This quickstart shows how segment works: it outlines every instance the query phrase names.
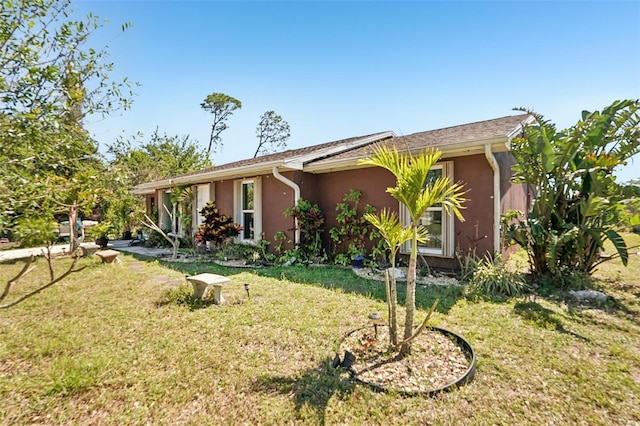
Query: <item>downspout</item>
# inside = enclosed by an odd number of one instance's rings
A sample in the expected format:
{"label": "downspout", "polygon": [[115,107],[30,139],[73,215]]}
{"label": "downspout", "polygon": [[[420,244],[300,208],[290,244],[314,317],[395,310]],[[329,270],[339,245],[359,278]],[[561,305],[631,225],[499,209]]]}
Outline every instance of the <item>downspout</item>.
{"label": "downspout", "polygon": [[501,248],[500,245],[500,169],[497,161],[491,149],[491,144],[485,144],[485,156],[493,172],[493,231],[494,253],[500,253]]}
{"label": "downspout", "polygon": [[[280,181],[294,190],[294,206],[297,206],[298,202],[301,197],[300,187],[294,182],[281,175],[276,166],[272,167],[272,173],[276,179]],[[300,243],[300,232],[297,217],[295,220],[295,228],[294,241],[297,248]]]}

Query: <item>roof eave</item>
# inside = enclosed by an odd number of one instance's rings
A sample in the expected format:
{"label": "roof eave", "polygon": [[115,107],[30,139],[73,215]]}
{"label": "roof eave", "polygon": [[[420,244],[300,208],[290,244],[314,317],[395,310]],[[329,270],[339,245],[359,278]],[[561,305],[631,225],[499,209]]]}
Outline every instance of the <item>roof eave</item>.
{"label": "roof eave", "polygon": [[[507,137],[497,137],[499,138],[482,139],[471,142],[463,142],[441,146],[433,146],[433,148],[439,149],[442,153],[442,158],[450,158],[469,155],[484,154],[485,145],[490,144],[493,152],[503,152],[508,151]],[[359,160],[364,157],[353,158],[339,159],[332,161],[326,161],[319,164],[310,164],[305,167],[305,172],[314,173],[323,173],[357,168],[371,167],[358,164]],[[424,148],[412,150],[412,153],[416,153],[426,149]]]}

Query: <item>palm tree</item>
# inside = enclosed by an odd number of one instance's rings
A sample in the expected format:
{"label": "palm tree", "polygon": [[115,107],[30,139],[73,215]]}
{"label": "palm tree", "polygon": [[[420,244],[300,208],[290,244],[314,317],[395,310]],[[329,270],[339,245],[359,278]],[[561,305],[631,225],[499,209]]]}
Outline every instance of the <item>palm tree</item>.
{"label": "palm tree", "polygon": [[402,226],[396,213],[383,209],[378,215],[371,213],[364,214],[365,219],[377,228],[390,250],[390,260],[392,272],[391,278],[386,274],[385,288],[388,307],[389,323],[389,336],[391,345],[397,347],[398,343],[397,330],[397,293],[395,269],[396,263],[396,257],[401,245],[410,240],[413,234],[410,229]]}
{"label": "palm tree", "polygon": [[406,303],[406,312],[404,334],[404,342],[400,350],[401,355],[409,354],[411,350],[410,338],[412,337],[414,326],[416,273],[417,267],[417,244],[419,240],[420,219],[430,206],[441,204],[447,213],[453,212],[460,221],[464,220],[460,212],[463,207],[465,192],[461,183],[453,183],[445,175],[432,180],[429,176],[429,172],[441,157],[441,152],[434,149],[427,149],[415,155],[410,153],[400,154],[396,147],[378,145],[373,148],[373,155],[360,161],[359,164],[383,167],[392,173],[396,179],[396,186],[387,188],[387,192],[406,207],[410,218],[411,248],[407,280]]}

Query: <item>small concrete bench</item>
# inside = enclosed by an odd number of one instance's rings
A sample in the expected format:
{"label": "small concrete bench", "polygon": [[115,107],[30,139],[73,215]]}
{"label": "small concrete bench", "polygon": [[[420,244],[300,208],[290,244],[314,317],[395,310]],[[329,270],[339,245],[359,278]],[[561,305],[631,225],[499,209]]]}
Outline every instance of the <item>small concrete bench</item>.
{"label": "small concrete bench", "polygon": [[100,246],[96,244],[84,244],[80,246],[81,249],[83,254],[81,255],[84,257],[88,257],[94,254],[99,250],[101,249],[101,246]]}
{"label": "small concrete bench", "polygon": [[220,304],[224,303],[224,299],[221,293],[222,285],[232,281],[228,278],[220,275],[208,273],[204,273],[193,276],[186,277],[187,281],[191,283],[194,289],[193,298],[202,299],[208,287],[213,287],[213,299],[215,304]]}
{"label": "small concrete bench", "polygon": [[102,261],[102,263],[112,263],[117,260],[117,256],[119,255],[119,252],[114,250],[103,250],[95,252],[95,255],[99,257]]}

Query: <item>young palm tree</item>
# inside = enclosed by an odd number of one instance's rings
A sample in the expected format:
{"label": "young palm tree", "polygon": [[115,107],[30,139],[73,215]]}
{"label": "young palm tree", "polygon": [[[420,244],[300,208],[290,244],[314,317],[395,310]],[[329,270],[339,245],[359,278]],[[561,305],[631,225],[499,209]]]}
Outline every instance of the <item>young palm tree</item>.
{"label": "young palm tree", "polygon": [[[378,214],[368,213],[364,215],[365,219],[377,228],[390,250],[390,260],[392,272],[391,278],[387,273],[385,284],[386,298],[388,306],[389,324],[389,335],[391,345],[395,347],[398,345],[397,327],[397,291],[395,270],[397,254],[401,246],[412,238],[413,234],[410,228],[402,226],[396,213],[385,209]],[[427,233],[425,227],[420,227],[418,234],[419,241],[426,241],[427,237]]]}
{"label": "young palm tree", "polygon": [[373,148],[373,155],[358,162],[361,164],[382,167],[390,171],[396,177],[396,186],[387,188],[387,192],[406,207],[411,221],[409,227],[411,235],[411,248],[407,280],[406,303],[406,312],[404,332],[404,342],[400,351],[403,356],[411,352],[410,338],[413,334],[415,309],[415,295],[417,260],[417,244],[419,240],[420,219],[430,206],[441,204],[446,212],[453,212],[459,220],[464,220],[460,212],[463,207],[465,192],[461,183],[452,183],[448,177],[442,176],[435,179],[428,179],[428,173],[441,157],[441,152],[433,149],[427,149],[415,155],[410,153],[400,154],[395,146],[391,147],[380,145]]}

